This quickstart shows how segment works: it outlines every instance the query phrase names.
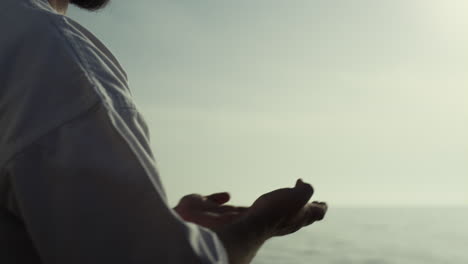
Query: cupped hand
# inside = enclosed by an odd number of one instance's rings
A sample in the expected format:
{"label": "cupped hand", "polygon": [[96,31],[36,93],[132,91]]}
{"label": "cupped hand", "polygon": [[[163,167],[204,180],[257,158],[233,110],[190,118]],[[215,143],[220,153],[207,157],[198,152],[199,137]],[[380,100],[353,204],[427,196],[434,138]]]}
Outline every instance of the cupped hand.
{"label": "cupped hand", "polygon": [[314,191],[311,185],[306,183],[299,179],[293,188],[283,188],[265,194],[261,196],[240,216],[230,223],[214,230],[222,242],[228,254],[229,259],[229,263],[238,264],[245,264],[250,263],[259,249],[270,237],[281,236],[293,233],[306,226],[323,219],[328,208],[326,204],[321,202],[308,202],[312,196]]}
{"label": "cupped hand", "polygon": [[214,229],[227,225],[238,219],[240,217],[247,211],[247,208],[238,206],[225,205],[230,199],[230,195],[225,192],[220,193],[216,193],[208,196],[204,196],[197,194],[188,195],[182,198],[179,203],[174,209],[185,221],[194,223],[207,228]]}
{"label": "cupped hand", "polygon": [[296,183],[295,187],[279,189],[265,194],[258,198],[249,209],[242,220],[246,222],[251,226],[249,229],[258,231],[267,239],[274,236],[281,236],[296,232],[303,227],[323,219],[328,208],[327,204],[322,202],[316,202],[308,203],[314,192],[312,185],[305,183],[300,178]]}

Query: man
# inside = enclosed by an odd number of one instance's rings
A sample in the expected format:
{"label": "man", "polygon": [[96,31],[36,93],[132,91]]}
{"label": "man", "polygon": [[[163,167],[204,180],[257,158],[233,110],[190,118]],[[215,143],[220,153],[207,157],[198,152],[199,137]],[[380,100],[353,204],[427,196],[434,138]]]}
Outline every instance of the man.
{"label": "man", "polygon": [[175,209],[169,208],[150,148],[147,127],[132,100],[124,71],[112,54],[91,33],[64,15],[70,3],[89,10],[96,10],[105,6],[108,0],[2,0],[0,4],[0,148],[0,206],[21,222],[42,263],[229,263],[249,263],[266,240],[272,237],[289,234],[324,217],[327,207],[325,203],[308,203],[314,191],[310,185],[298,180],[295,187],[276,190],[260,197],[248,208],[225,205],[229,198],[228,193],[219,193],[208,196],[190,195],[184,197]]}

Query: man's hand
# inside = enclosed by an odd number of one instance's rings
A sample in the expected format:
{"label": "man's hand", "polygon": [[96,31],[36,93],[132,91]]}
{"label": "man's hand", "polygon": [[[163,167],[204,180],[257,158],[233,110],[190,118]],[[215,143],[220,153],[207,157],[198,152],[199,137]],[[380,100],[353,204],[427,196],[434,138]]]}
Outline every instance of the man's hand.
{"label": "man's hand", "polygon": [[274,236],[281,236],[293,233],[305,226],[309,225],[316,221],[322,220],[324,217],[328,208],[326,203],[316,201],[308,203],[314,192],[312,185],[305,183],[300,179],[298,179],[294,188],[286,188],[280,189],[264,194],[255,201],[244,218],[244,221],[254,226],[255,230],[268,239]]}
{"label": "man's hand", "polygon": [[211,229],[216,232],[223,243],[229,257],[229,262],[233,264],[245,264],[249,263],[266,240],[275,236],[281,236],[293,233],[312,223],[323,219],[328,207],[324,202],[316,202],[308,203],[314,192],[313,187],[299,179],[293,188],[283,188],[265,194],[260,197],[249,207],[237,207],[223,204],[229,201],[230,197],[228,193],[218,193],[207,196],[203,196],[195,194],[185,196],[174,209],[185,221],[192,222]]}
{"label": "man's hand", "polygon": [[222,192],[224,193],[218,193],[207,196],[203,196],[196,194],[187,195],[181,199],[179,203],[174,209],[185,221],[194,223],[207,228],[214,229],[230,224],[244,214],[248,208],[226,205],[224,204],[229,201],[230,197],[228,193]]}
{"label": "man's hand", "polygon": [[287,188],[279,189],[263,195],[257,199],[249,209],[240,217],[235,221],[216,230],[219,237],[222,241],[229,255],[229,262],[233,264],[249,264],[262,244],[271,237],[286,235],[297,231],[303,227],[323,219],[328,207],[325,203],[317,202],[308,203],[313,193],[313,189],[311,185],[305,183],[301,180],[298,180],[294,188]]}

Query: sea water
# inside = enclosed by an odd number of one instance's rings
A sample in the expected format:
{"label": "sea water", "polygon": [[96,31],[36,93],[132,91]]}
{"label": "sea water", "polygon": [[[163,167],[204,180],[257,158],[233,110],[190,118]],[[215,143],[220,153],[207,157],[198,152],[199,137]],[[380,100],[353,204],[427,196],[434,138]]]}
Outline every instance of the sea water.
{"label": "sea water", "polygon": [[253,263],[258,264],[356,264],[468,264],[468,208],[399,208],[359,209],[355,208],[335,209],[331,207],[325,220],[314,224],[290,236],[271,239],[259,252]]}

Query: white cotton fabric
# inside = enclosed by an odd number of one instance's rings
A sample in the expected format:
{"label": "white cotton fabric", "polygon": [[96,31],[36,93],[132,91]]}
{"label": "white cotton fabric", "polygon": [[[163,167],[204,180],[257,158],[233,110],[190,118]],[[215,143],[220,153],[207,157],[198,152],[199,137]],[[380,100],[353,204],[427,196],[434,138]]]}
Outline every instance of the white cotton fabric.
{"label": "white cotton fabric", "polygon": [[110,51],[89,32],[74,21],[55,12],[46,0],[1,0],[0,8],[0,207],[5,208],[21,219],[43,263],[113,263],[227,263],[227,255],[217,235],[207,229],[182,221],[168,205],[149,144],[149,134],[145,123],[133,102],[124,71]]}

